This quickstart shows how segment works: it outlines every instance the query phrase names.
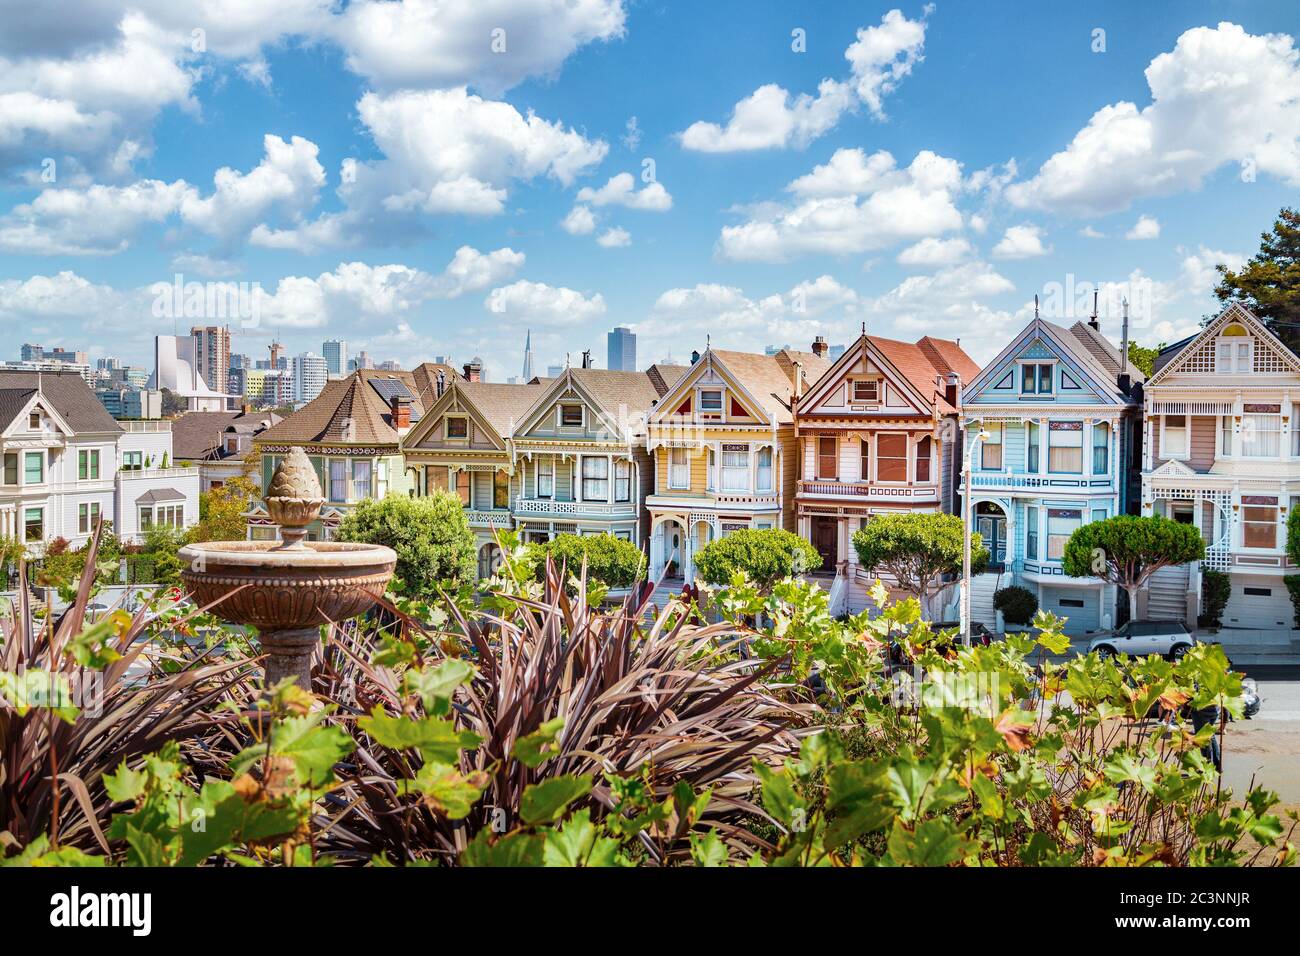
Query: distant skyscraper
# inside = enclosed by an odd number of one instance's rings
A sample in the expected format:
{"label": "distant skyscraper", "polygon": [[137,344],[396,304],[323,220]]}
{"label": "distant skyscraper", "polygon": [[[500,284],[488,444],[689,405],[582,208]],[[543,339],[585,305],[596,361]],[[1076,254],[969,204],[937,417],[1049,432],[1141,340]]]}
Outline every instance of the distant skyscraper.
{"label": "distant skyscraper", "polygon": [[294,357],[292,366],[293,398],[295,403],[313,401],[324,388],[328,378],[327,364],[325,358],[309,351]]}
{"label": "distant skyscraper", "polygon": [[28,344],[26,343],[21,346],[20,357],[22,361],[41,361],[44,357],[44,350],[42,346],[38,344]]}
{"label": "distant skyscraper", "polygon": [[230,357],[228,368],[232,370],[238,369],[242,370],[252,368],[252,363],[248,355],[237,353],[232,353]]}
{"label": "distant skyscraper", "polygon": [[636,371],[636,335],[627,327],[616,327],[607,334],[607,366],[608,370],[627,371]]}
{"label": "distant skyscraper", "polygon": [[348,370],[348,352],[346,340],[328,340],[323,343],[322,354],[326,361],[328,370],[331,375],[345,375]]}
{"label": "distant skyscraper", "polygon": [[230,365],[230,332],[228,328],[218,326],[192,327],[191,335],[194,339],[194,352],[197,370],[212,390],[222,393],[227,392],[228,372]]}
{"label": "distant skyscraper", "polygon": [[269,346],[270,358],[268,368],[273,369],[278,369],[283,368],[282,359],[283,345],[276,340],[274,338]]}
{"label": "distant skyscraper", "polygon": [[550,365],[547,370],[547,376],[550,378],[557,378],[564,373],[564,366],[558,365]]}
{"label": "distant skyscraper", "polygon": [[531,329],[526,332],[526,339],[521,379],[525,384],[533,378],[533,356],[531,346]]}
{"label": "distant skyscraper", "polygon": [[366,350],[362,350],[357,353],[356,357],[348,362],[347,367],[349,371],[373,369],[375,364]]}
{"label": "distant skyscraper", "polygon": [[103,357],[98,359],[96,364],[98,369],[108,371],[116,370],[122,367],[119,359],[112,357]]}

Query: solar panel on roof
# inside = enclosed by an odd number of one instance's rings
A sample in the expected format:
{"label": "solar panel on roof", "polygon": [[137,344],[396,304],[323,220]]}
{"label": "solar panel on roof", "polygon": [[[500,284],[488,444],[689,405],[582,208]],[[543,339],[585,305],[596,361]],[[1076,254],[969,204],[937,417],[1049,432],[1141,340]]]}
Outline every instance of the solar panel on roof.
{"label": "solar panel on roof", "polygon": [[414,398],[413,394],[403,381],[393,378],[377,378],[373,377],[368,380],[370,385],[385,402],[391,404],[392,397],[400,397],[409,399]]}

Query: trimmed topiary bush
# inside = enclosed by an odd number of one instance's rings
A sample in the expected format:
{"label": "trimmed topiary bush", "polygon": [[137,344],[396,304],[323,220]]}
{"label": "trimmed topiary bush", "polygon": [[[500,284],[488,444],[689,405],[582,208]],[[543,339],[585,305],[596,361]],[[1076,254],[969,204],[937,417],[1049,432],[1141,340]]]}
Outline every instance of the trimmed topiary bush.
{"label": "trimmed topiary bush", "polygon": [[472,584],[476,581],[477,561],[475,538],[457,496],[441,491],[429,496],[413,498],[397,495],[359,501],[340,523],[337,540],[380,544],[393,548],[397,555],[396,574],[409,594],[429,596],[436,594],[438,583]]}
{"label": "trimmed topiary bush", "polygon": [[1009,624],[1026,625],[1031,622],[1039,607],[1036,595],[1025,587],[1013,585],[995,591],[993,601],[995,609],[1002,612],[1005,621]]}
{"label": "trimmed topiary bush", "polygon": [[562,534],[548,542],[530,545],[531,557],[536,558],[536,571],[539,580],[544,580],[546,556],[552,558],[555,565],[567,565],[567,574],[580,575],[585,558],[588,578],[596,580],[610,588],[626,588],[644,576],[646,562],[643,552],[629,541],[605,533],[593,535]]}
{"label": "trimmed topiary bush", "polygon": [[746,529],[733,532],[706,545],[694,558],[697,574],[711,585],[729,584],[735,571],[744,571],[759,588],[766,591],[783,578],[815,570],[822,565],[822,556],[810,543],[797,535],[781,529]]}

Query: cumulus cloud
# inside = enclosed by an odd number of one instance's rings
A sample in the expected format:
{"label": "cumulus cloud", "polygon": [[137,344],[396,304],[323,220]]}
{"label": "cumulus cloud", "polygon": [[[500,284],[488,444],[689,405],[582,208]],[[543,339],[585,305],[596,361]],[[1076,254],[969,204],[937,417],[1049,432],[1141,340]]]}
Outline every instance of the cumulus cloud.
{"label": "cumulus cloud", "polygon": [[588,235],[596,229],[596,218],[589,207],[584,205],[577,205],[570,210],[560,224],[565,231],[572,235]]}
{"label": "cumulus cloud", "polygon": [[1004,259],[1022,259],[1046,255],[1050,250],[1044,246],[1042,239],[1042,228],[1033,225],[1023,224],[1009,227],[1005,230],[1003,237],[993,248],[992,255]]}
{"label": "cumulus cloud", "polygon": [[509,285],[493,289],[484,301],[488,312],[503,316],[507,321],[555,327],[578,326],[607,312],[603,296],[598,293],[590,295],[564,287],[553,287],[543,283],[520,280]]}
{"label": "cumulus cloud", "polygon": [[1161,228],[1160,223],[1153,217],[1145,216],[1140,217],[1133,227],[1126,232],[1125,238],[1131,240],[1147,240],[1159,238]]}
{"label": "cumulus cloud", "polygon": [[631,244],[631,236],[628,231],[620,227],[612,227],[605,230],[596,240],[601,247],[608,248],[617,248],[627,246]]}
{"label": "cumulus cloud", "polygon": [[883,100],[922,58],[929,6],[919,20],[910,20],[897,9],[887,12],[878,25],[857,30],[856,40],[844,52],[852,73],[846,80],[822,79],[815,96],[807,93],[792,94],[776,83],[765,84],[736,104],[726,125],[698,120],[678,135],[685,149],[707,152],[729,152],[788,147],[802,148],[835,126],[843,115],[864,103],[876,118],[884,119]]}
{"label": "cumulus cloud", "polygon": [[898,255],[897,260],[901,265],[925,267],[950,265],[967,258],[973,253],[973,246],[964,238],[939,239],[928,237],[906,248]]}
{"label": "cumulus cloud", "polygon": [[659,212],[668,211],[672,206],[672,197],[659,181],[648,182],[640,191],[635,188],[635,181],[631,173],[624,172],[611,177],[606,184],[598,189],[587,187],[580,190],[577,195],[577,201],[597,206],[619,205],[630,209]]}
{"label": "cumulus cloud", "polygon": [[1154,57],[1145,72],[1152,102],[1142,108],[1126,100],[1100,108],[1066,147],[1049,158],[1032,179],[1007,187],[1006,196],[1013,204],[1092,216],[1126,209],[1137,199],[1197,189],[1209,174],[1228,164],[1238,164],[1244,177],[1269,174],[1292,186],[1300,185],[1300,58],[1292,37],[1281,34],[1252,35],[1236,24],[1221,22],[1216,28],[1196,27],[1181,34],[1173,50]]}
{"label": "cumulus cloud", "polygon": [[793,205],[772,208],[740,225],[724,227],[717,247],[720,257],[737,260],[782,261],[804,254],[847,254],[882,248],[900,241],[917,240],[961,228],[962,218],[953,201],[962,181],[958,162],[922,150],[905,170],[895,168],[893,157],[884,152],[867,157],[859,150],[839,150],[827,164],[792,182],[787,189],[802,199]]}

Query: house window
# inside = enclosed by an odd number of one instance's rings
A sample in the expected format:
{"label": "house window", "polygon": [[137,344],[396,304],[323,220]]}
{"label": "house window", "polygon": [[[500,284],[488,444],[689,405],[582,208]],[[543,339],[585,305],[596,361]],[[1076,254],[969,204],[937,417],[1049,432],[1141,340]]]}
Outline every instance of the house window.
{"label": "house window", "polygon": [[24,540],[28,542],[42,541],[44,537],[43,520],[44,508],[37,507],[35,508],[25,508],[24,513]]}
{"label": "house window", "polygon": [[717,454],[716,449],[712,447],[708,447],[705,452],[706,462],[706,490],[712,491],[716,490],[717,484]]}
{"label": "house window", "polygon": [[[141,470],[143,466],[143,451],[125,451],[122,456],[122,470]],[[271,460],[278,464],[279,458],[272,458]],[[271,473],[273,474],[275,465],[271,465]]]}
{"label": "house window", "polygon": [[631,472],[631,462],[627,460],[616,460],[614,474],[615,486],[615,500],[619,502],[630,502]]}
{"label": "house window", "polygon": [[1029,560],[1038,560],[1039,527],[1039,509],[1035,506],[1028,506],[1026,510],[1026,542],[1025,557]]}
{"label": "house window", "polygon": [[1091,512],[1091,521],[1094,522],[1106,520],[1107,516],[1107,511],[1103,508],[1094,508]]}
{"label": "house window", "polygon": [[100,515],[100,502],[95,502],[78,504],[78,527],[79,533],[85,535],[91,533]]}
{"label": "house window", "polygon": [[837,480],[837,438],[832,437],[818,437],[817,442],[817,476],[821,479]]}
{"label": "house window", "polygon": [[447,416],[445,420],[446,422],[446,437],[449,439],[458,439],[463,440],[468,438],[468,418],[464,416]]}
{"label": "house window", "polygon": [[669,466],[668,487],[675,489],[687,489],[690,485],[689,462],[686,448],[675,448],[669,448]]}
{"label": "house window", "polygon": [[769,447],[759,448],[756,454],[757,492],[770,492],[774,489],[773,480],[773,450]]}
{"label": "house window", "polygon": [[915,469],[915,481],[920,482],[930,482],[931,476],[932,438],[926,435],[916,445],[915,456],[916,460]]}
{"label": "house window", "polygon": [[722,412],[722,390],[701,390],[700,395],[700,410],[703,412]]}
{"label": "house window", "polygon": [[1243,547],[1250,548],[1273,549],[1277,547],[1277,521],[1278,511],[1276,505],[1253,505],[1243,507]]}
{"label": "house window", "polygon": [[225,443],[225,451],[228,453],[237,453],[239,450],[240,438],[236,435],[226,436]]}
{"label": "house window", "polygon": [[375,496],[380,499],[386,498],[389,488],[389,463],[387,459],[382,458],[377,461],[376,468],[376,483]]}
{"label": "house window", "polygon": [[493,475],[493,509],[504,509],[509,507],[509,474],[504,471],[495,471]]}
{"label": "house window", "polygon": [[1188,424],[1186,415],[1165,415],[1163,419],[1161,449],[1161,458],[1185,458],[1188,454]]}
{"label": "house window", "polygon": [[329,472],[329,487],[328,496],[329,500],[337,502],[344,502],[348,500],[347,493],[348,461],[343,459],[331,459],[328,464]]}
{"label": "house window", "polygon": [[425,466],[425,480],[426,494],[432,495],[436,491],[448,491],[448,469],[444,466]]}
{"label": "house window", "polygon": [[184,523],[183,514],[183,505],[156,506],[153,515],[153,525],[158,526],[177,528],[182,528]]}
{"label": "house window", "polygon": [[632,538],[632,532],[629,530],[615,530],[613,533],[615,538],[630,542]]}
{"label": "house window", "polygon": [[554,491],[554,461],[550,458],[542,458],[537,461],[536,470],[536,495],[540,498],[551,498]]}
{"label": "house window", "polygon": [[981,453],[981,469],[986,470],[1000,470],[1003,466],[1003,428],[1001,424],[990,424],[984,427],[988,437],[982,444]]}
{"label": "house window", "polygon": [[901,433],[883,433],[878,436],[876,444],[877,456],[877,480],[884,482],[905,483],[907,479],[908,440],[906,435]]}
{"label": "house window", "polygon": [[1047,512],[1048,522],[1047,534],[1048,538],[1048,546],[1047,559],[1052,560],[1060,560],[1071,534],[1082,525],[1082,509],[1065,509],[1049,508]]}
{"label": "house window", "polygon": [[856,403],[873,404],[879,404],[879,381],[873,379],[869,380],[861,379],[852,382],[852,401]]}
{"label": "house window", "polygon": [[1249,339],[1243,340],[1237,336],[1222,337],[1216,341],[1215,366],[1216,373],[1246,373],[1253,370],[1253,344]]}
{"label": "house window", "polygon": [[1093,425],[1092,432],[1092,470],[1094,474],[1099,475],[1107,474],[1109,469],[1109,428],[1103,423]]}
{"label": "house window", "polygon": [[1053,394],[1053,364],[1022,364],[1021,369],[1021,394]]}
{"label": "house window", "polygon": [[352,465],[352,486],[354,498],[358,500],[369,498],[371,494],[371,486],[372,464],[371,460],[353,460]]}
{"label": "house window", "polygon": [[5,453],[3,460],[3,482],[7,485],[18,485],[18,457],[17,453]]}
{"label": "house window", "polygon": [[472,505],[472,474],[467,471],[456,471],[456,491],[463,508],[470,508]]}
{"label": "house window", "polygon": [[31,412],[29,415],[29,426],[30,430],[37,431],[41,430],[41,416],[39,412]]}
{"label": "house window", "polygon": [[44,479],[44,454],[40,452],[25,452],[24,457],[24,484],[40,484]]}
{"label": "house window", "polygon": [[1240,455],[1244,457],[1278,457],[1280,453],[1281,422],[1280,415],[1270,414],[1244,414],[1242,419]]}
{"label": "house window", "polygon": [[560,425],[567,427],[581,427],[583,424],[583,406],[575,404],[565,404],[560,406]]}
{"label": "house window", "polygon": [[1040,466],[1040,455],[1041,429],[1039,423],[1032,422],[1027,424],[1027,445],[1026,468],[1029,473],[1038,473]]}
{"label": "house window", "polygon": [[607,501],[609,496],[609,459],[602,457],[583,456],[581,465],[582,483],[582,499],[588,501]]}
{"label": "house window", "polygon": [[744,444],[723,444],[721,451],[721,490],[725,492],[745,491],[749,490],[749,446]]}
{"label": "house window", "polygon": [[141,507],[139,510],[139,527],[141,531],[147,531],[151,529],[153,525],[153,511],[152,507]]}
{"label": "house window", "polygon": [[1067,422],[1049,422],[1049,472],[1057,473],[1078,474],[1082,472],[1082,453],[1083,423],[1079,421]]}
{"label": "house window", "polygon": [[859,474],[862,481],[868,481],[870,474],[870,447],[868,439],[864,437],[860,442],[860,469]]}

